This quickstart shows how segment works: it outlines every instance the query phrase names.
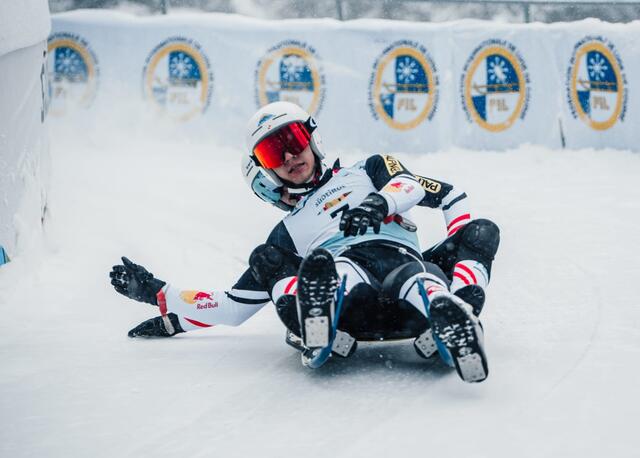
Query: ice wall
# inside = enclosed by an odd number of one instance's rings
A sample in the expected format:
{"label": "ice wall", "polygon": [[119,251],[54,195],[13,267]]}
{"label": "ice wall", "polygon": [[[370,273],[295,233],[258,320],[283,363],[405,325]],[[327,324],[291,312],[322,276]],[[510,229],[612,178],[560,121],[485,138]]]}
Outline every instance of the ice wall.
{"label": "ice wall", "polygon": [[0,1],[0,264],[6,261],[6,254],[12,255],[28,242],[32,235],[41,228],[46,202],[46,190],[49,173],[48,135],[45,123],[48,95],[46,60],[47,38],[50,32],[50,18],[47,0]]}

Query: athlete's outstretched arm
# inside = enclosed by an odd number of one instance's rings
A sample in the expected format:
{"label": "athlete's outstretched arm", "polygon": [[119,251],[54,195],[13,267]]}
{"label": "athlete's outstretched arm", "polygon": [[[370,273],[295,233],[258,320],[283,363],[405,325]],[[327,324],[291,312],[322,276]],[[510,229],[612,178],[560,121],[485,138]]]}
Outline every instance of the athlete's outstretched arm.
{"label": "athlete's outstretched arm", "polygon": [[117,292],[135,300],[159,306],[161,316],[145,321],[129,332],[130,337],[142,336],[149,337],[169,337],[182,332],[210,327],[218,324],[236,326],[244,322],[270,301],[269,296],[257,283],[249,271],[245,272],[230,291],[212,291],[182,290],[156,278],[143,267],[133,263],[124,257],[123,264],[114,266],[110,275],[112,284]]}

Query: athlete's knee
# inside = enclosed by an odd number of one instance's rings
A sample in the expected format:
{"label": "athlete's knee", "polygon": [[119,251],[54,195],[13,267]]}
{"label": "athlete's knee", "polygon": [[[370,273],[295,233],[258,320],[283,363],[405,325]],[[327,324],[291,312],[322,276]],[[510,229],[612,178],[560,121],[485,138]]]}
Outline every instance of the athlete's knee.
{"label": "athlete's knee", "polygon": [[446,276],[440,267],[432,263],[426,262],[419,262],[415,261],[401,265],[389,273],[385,278],[382,284],[382,292],[385,299],[393,301],[403,297],[407,291],[403,295],[403,290],[408,290],[407,283],[411,280],[420,276],[428,276],[443,283],[445,286],[449,284]]}
{"label": "athlete's knee", "polygon": [[462,230],[461,243],[469,249],[474,251],[482,255],[489,261],[493,260],[498,249],[500,240],[500,232],[498,226],[488,219],[476,219],[467,224]]}
{"label": "athlete's knee", "polygon": [[274,284],[278,281],[284,278],[297,275],[300,259],[292,252],[274,245],[266,244],[261,244],[251,254],[249,260],[249,265],[253,276],[267,291],[271,291]]}

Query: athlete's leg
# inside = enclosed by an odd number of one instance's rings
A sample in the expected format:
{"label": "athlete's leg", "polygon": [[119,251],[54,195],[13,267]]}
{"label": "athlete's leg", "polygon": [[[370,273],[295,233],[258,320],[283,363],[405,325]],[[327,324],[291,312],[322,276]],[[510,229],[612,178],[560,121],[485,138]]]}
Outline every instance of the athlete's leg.
{"label": "athlete's leg", "polygon": [[451,283],[450,291],[455,294],[473,306],[476,316],[480,313],[485,301],[485,290],[489,282],[492,264],[499,245],[500,236],[498,227],[491,221],[484,219],[477,219],[469,223],[453,235],[423,253],[424,259],[437,265],[444,271]]}

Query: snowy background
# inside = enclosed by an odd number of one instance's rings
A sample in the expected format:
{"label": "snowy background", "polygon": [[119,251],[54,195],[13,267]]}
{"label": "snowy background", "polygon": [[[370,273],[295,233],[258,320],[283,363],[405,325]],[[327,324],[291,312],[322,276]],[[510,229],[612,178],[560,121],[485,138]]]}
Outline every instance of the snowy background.
{"label": "snowy background", "polygon": [[[0,277],[0,394],[0,457],[136,456],[307,457],[465,456],[474,457],[636,457],[635,418],[639,409],[640,310],[637,299],[640,193],[637,183],[640,170],[637,154],[612,150],[553,151],[529,146],[506,152],[449,151],[419,156],[396,154],[412,170],[458,184],[469,193],[476,215],[496,220],[503,233],[483,318],[491,375],[483,384],[465,384],[438,360],[420,360],[410,342],[363,344],[349,360],[333,360],[316,373],[301,366],[298,353],[284,344],[284,329],[270,305],[239,328],[217,327],[164,340],[134,340],[126,337],[127,330],[158,312],[154,307],[124,299],[109,286],[108,271],[125,254],[160,277],[183,288],[226,288],[243,272],[249,254],[283,215],[251,195],[237,170],[240,151],[188,139],[95,126],[80,133],[59,127],[52,130],[53,175],[44,237],[2,269]],[[442,215],[427,209],[415,211],[424,248],[445,236]],[[361,153],[340,154],[347,165],[357,161]]]}

